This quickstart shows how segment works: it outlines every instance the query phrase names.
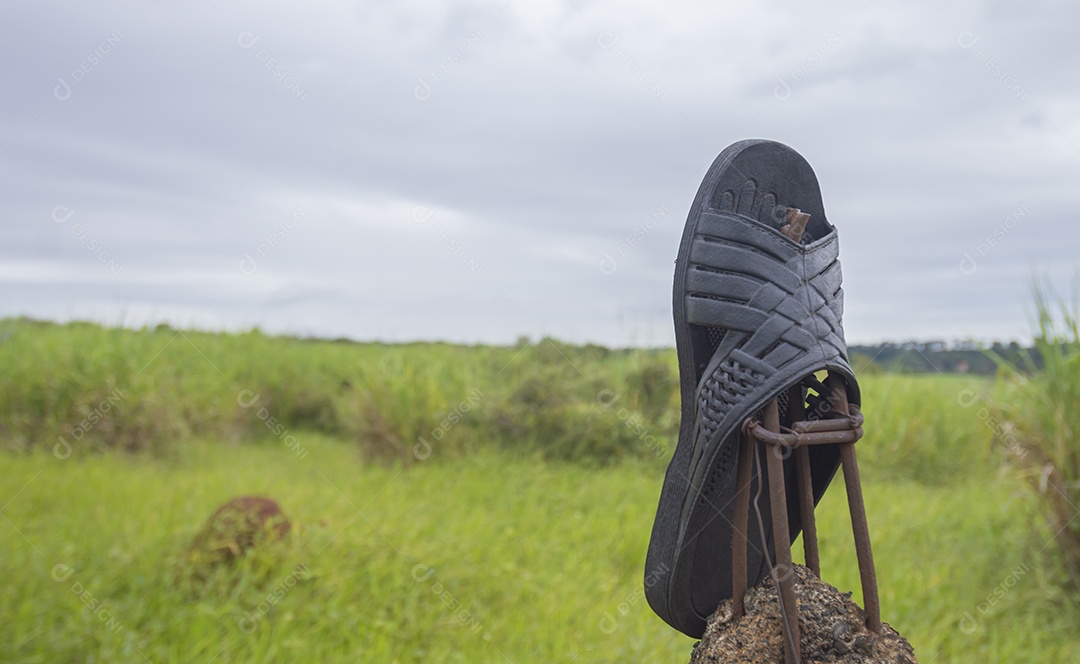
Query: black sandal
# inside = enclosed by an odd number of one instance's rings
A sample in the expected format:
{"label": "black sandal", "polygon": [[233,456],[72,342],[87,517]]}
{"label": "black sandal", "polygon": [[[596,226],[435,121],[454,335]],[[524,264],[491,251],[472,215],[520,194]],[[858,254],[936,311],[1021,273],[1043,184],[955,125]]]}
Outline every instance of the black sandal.
{"label": "black sandal", "polygon": [[[674,319],[681,380],[682,416],[679,440],[665,477],[646,562],[645,591],[651,608],[675,629],[695,638],[703,634],[707,617],[732,593],[732,521],[740,427],[770,400],[779,397],[782,423],[791,423],[786,411],[788,390],[816,372],[826,369],[844,379],[851,403],[859,404],[858,387],[849,364],[842,326],[843,299],[837,230],[826,219],[816,176],[807,161],[789,147],[769,140],[747,140],[730,145],[716,158],[697,193],[686,222],[674,275]],[[761,541],[772,549],[770,512],[763,503],[764,539],[753,518],[748,529],[748,572],[750,588],[767,572]],[[840,462],[836,445],[815,445],[810,451],[814,501],[820,500]],[[794,458],[784,463],[789,496],[796,496]],[[789,509],[791,539],[801,531],[799,509]]]}

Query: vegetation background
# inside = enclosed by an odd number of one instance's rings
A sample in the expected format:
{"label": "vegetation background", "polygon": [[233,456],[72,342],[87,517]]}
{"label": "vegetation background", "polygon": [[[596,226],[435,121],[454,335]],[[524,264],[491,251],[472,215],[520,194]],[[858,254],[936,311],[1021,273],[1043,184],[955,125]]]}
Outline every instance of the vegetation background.
{"label": "vegetation background", "polygon": [[[155,329],[137,330],[0,320],[0,504],[0,660],[16,662],[266,662],[270,661],[487,662],[686,662],[692,642],[656,619],[643,598],[641,573],[656,500],[678,428],[677,372],[674,351],[571,346],[549,339],[501,347],[424,344],[385,345]],[[1080,660],[1075,551],[1080,388],[1075,313],[1046,299],[1037,355],[1025,366],[1023,353],[998,362],[998,375],[906,374],[865,354],[860,360],[867,436],[859,446],[885,619],[910,639],[922,662],[1063,662]],[[293,535],[194,586],[179,583],[191,539],[218,504],[243,493],[276,499],[293,521]],[[842,483],[837,483],[818,507],[824,577],[844,591],[859,587]]]}

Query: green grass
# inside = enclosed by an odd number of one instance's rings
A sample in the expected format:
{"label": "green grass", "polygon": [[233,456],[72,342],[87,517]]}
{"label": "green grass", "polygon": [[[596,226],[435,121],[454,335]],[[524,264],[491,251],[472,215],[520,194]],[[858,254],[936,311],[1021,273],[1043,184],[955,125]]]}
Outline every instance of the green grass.
{"label": "green grass", "polygon": [[1025,469],[1032,485],[1041,498],[1069,570],[1072,590],[1080,590],[1080,521],[1077,517],[1080,500],[1080,289],[1075,289],[1072,303],[1055,296],[1050,286],[1036,287],[1037,330],[1035,337],[1035,348],[1042,360],[1043,368],[1040,372],[1028,373],[1010,365],[1000,386],[1001,397],[995,405],[995,410],[1003,425],[997,435],[1021,467]]}
{"label": "green grass", "polygon": [[[0,526],[0,660],[24,662],[117,661],[189,662],[340,661],[685,662],[692,643],[654,617],[641,596],[641,572],[660,481],[658,469],[638,462],[598,469],[492,451],[453,461],[399,467],[364,464],[354,450],[332,439],[304,436],[309,455],[302,460],[280,446],[192,443],[169,461],[111,455],[61,461],[45,453],[8,459],[0,485],[5,520]],[[975,476],[954,486],[929,486],[906,480],[865,483],[885,618],[910,638],[923,662],[1072,661],[1080,655],[1075,613],[1053,595],[1039,543],[1050,540],[1022,483],[1005,475],[991,482]],[[215,506],[234,495],[266,494],[278,500],[295,523],[295,537],[192,593],[173,581],[178,559]],[[859,589],[841,482],[819,507],[824,577],[842,589]],[[1015,586],[985,612],[979,606],[1022,564],[1024,587]],[[104,621],[72,589],[77,582],[110,612]],[[292,587],[261,617],[257,606],[282,583]],[[259,624],[249,635],[240,626],[249,613]],[[966,634],[965,614],[978,620]]]}
{"label": "green grass", "polygon": [[[335,662],[686,662],[692,644],[654,616],[642,597],[642,569],[657,498],[678,425],[674,352],[573,347],[550,340],[510,347],[354,344],[155,330],[136,331],[0,320],[0,661],[25,662]],[[990,404],[1010,396],[989,380],[868,373],[862,379],[866,435],[859,449],[885,619],[911,640],[922,662],[1051,662],[1080,660],[1080,612],[1060,584],[1065,570],[1037,497],[1002,459],[1002,420]],[[274,497],[294,521],[294,536],[193,587],[180,581],[185,550],[216,506],[243,493]],[[860,591],[841,481],[836,483],[818,509],[824,578],[843,590]]]}
{"label": "green grass", "polygon": [[[630,466],[600,471],[489,452],[448,464],[419,464],[406,469],[361,464],[354,451],[336,441],[312,438],[303,461],[277,447],[195,444],[169,463],[109,456],[62,462],[44,455],[15,459],[0,484],[4,496],[18,495],[3,512],[10,521],[0,545],[0,574],[19,581],[0,585],[0,654],[6,661],[79,662],[91,651],[105,660],[142,661],[139,650],[153,661],[219,661],[503,661],[567,661],[577,652],[581,661],[648,660],[685,653],[689,644],[647,613],[640,592],[642,558],[658,485],[653,474]],[[176,560],[215,505],[238,493],[268,494],[279,500],[298,529],[290,545],[246,567],[239,586],[224,583],[191,597],[171,581]],[[307,570],[248,636],[239,622],[301,563]],[[70,588],[78,580],[124,627],[112,634]],[[599,629],[605,611],[615,614],[628,597],[634,607],[611,637]],[[76,570],[64,583],[51,578],[58,563]]]}
{"label": "green grass", "polygon": [[317,341],[268,337],[260,333],[214,334],[160,328],[140,330],[110,329],[88,324],[55,325],[11,318],[0,323],[0,451],[44,449],[78,455],[112,448],[164,454],[190,436],[235,441],[256,438],[282,438],[295,430],[317,431],[356,442],[370,457],[409,462],[417,458],[416,445],[423,436],[436,457],[460,456],[474,450],[478,441],[547,456],[602,464],[626,457],[659,457],[654,440],[672,435],[677,428],[675,358],[671,350],[610,350],[595,346],[576,347],[548,339],[512,347],[469,347],[435,343],[396,345]]}
{"label": "green grass", "polygon": [[[921,662],[1065,662],[1080,659],[1080,636],[1077,632],[1078,613],[1056,586],[1058,579],[1046,577],[1062,569],[1052,556],[1052,536],[1039,517],[1036,501],[1021,481],[1010,476],[961,478],[952,486],[928,486],[912,481],[866,483],[865,496],[878,576],[883,617],[910,640]],[[843,483],[837,482],[818,508],[823,577],[839,589],[852,590],[861,605],[861,591]],[[794,550],[801,555],[801,539]]]}
{"label": "green grass", "polygon": [[944,483],[976,473],[992,473],[1002,462],[992,447],[993,431],[979,415],[979,405],[993,384],[985,379],[955,375],[915,376],[884,373],[860,377],[863,410],[866,419],[865,438],[858,446],[860,457],[870,480],[912,480],[931,485]]}

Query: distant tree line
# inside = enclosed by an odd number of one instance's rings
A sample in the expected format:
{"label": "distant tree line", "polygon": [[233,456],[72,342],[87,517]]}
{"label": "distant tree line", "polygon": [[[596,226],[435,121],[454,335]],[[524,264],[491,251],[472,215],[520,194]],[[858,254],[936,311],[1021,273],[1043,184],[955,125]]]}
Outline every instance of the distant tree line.
{"label": "distant tree line", "polygon": [[882,370],[905,373],[963,373],[985,375],[995,375],[1000,361],[1026,369],[1040,369],[1042,365],[1041,357],[1035,348],[1026,348],[1014,341],[1006,344],[998,342],[988,345],[969,340],[954,342],[934,341],[887,342],[876,345],[861,345],[849,346],[849,353],[856,368],[863,371]]}

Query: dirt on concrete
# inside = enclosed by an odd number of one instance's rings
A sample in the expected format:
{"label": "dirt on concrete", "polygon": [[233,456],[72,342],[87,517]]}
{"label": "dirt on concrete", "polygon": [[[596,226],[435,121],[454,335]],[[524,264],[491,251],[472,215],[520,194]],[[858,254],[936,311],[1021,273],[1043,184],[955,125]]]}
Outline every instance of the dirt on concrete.
{"label": "dirt on concrete", "polygon": [[[909,643],[887,624],[882,624],[882,634],[874,634],[865,628],[863,610],[851,599],[851,593],[843,593],[819,579],[807,568],[796,564],[794,575],[799,614],[801,661],[805,664],[818,663],[871,664],[913,664],[917,661]],[[732,619],[732,601],[726,599],[708,621],[706,631],[700,642],[695,645],[689,664],[750,663],[772,664],[784,662],[783,639],[776,587],[770,575],[747,594],[745,601],[746,615],[737,620]]]}

